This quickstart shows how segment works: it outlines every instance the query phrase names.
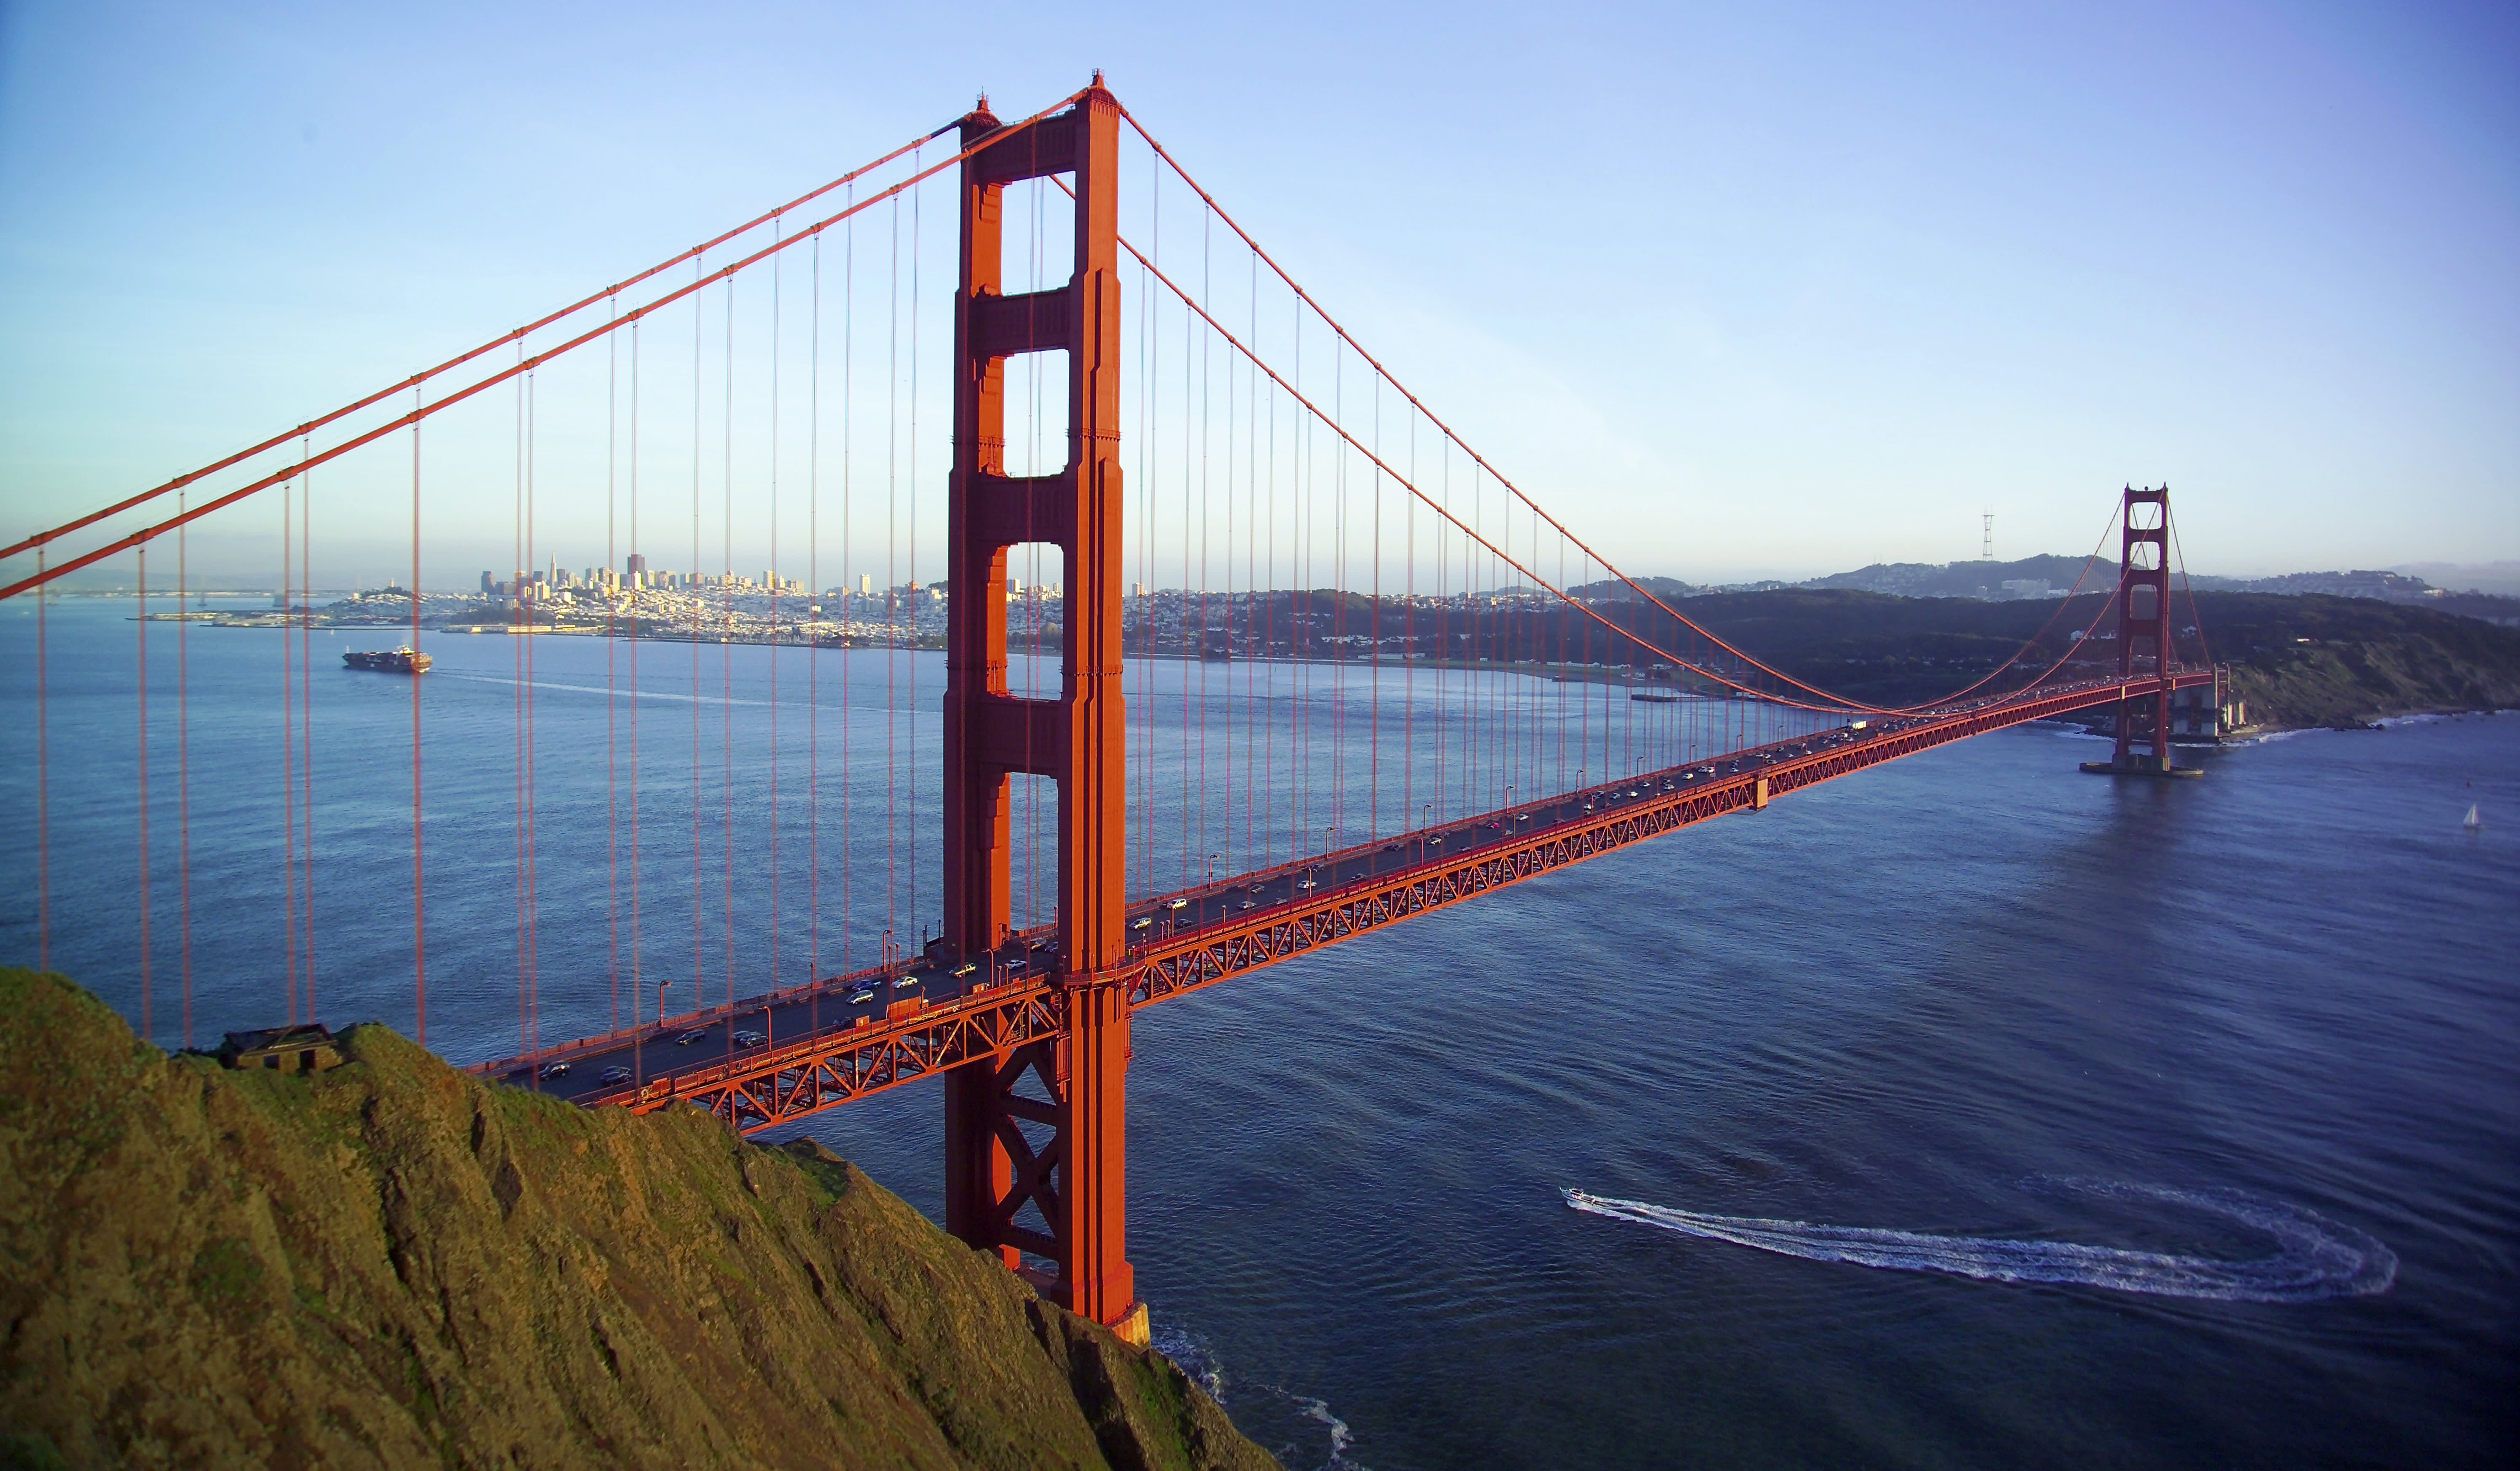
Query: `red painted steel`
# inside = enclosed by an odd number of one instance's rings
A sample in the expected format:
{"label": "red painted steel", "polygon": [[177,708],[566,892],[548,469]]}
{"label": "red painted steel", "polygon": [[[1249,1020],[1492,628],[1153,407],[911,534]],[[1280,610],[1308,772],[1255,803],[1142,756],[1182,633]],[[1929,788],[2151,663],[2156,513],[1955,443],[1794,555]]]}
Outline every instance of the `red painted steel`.
{"label": "red painted steel", "polygon": [[[0,587],[1,602],[140,545],[321,466],[534,370],[549,361],[620,331],[648,315],[820,235],[824,231],[966,161],[968,151],[926,167],[810,225],[542,352],[525,358],[385,423],[214,498],[78,556]],[[39,545],[100,518],[89,517],[29,538]],[[1007,126],[1009,131],[1027,129],[1052,113],[1047,111]],[[186,483],[179,479],[132,500],[134,505]],[[325,422],[384,397],[381,392],[327,417]],[[210,472],[206,469],[191,473],[194,480]]]}
{"label": "red painted steel", "polygon": [[[2147,644],[2154,677],[2150,690],[2120,697],[2115,711],[2115,764],[2119,769],[2147,769],[2167,772],[2172,768],[2170,705],[2173,667],[2168,572],[2168,486],[2125,489],[2123,493],[2121,575],[2115,600],[2120,683],[2131,687],[2138,668],[2138,640]],[[2137,701],[2150,695],[2149,752],[2138,768],[2131,757]],[[2158,510],[2149,527],[2137,526],[2137,508],[2148,506]]]}
{"label": "red painted steel", "polygon": [[[2154,680],[2080,682],[1875,730],[1822,733],[1722,758],[1741,769],[1706,781],[1679,782],[1680,766],[1640,778],[1651,789],[1676,781],[1678,788],[1618,806],[1610,800],[1636,783],[1616,783],[1550,800],[1576,807],[1578,815],[1473,852],[1423,860],[1221,923],[1164,937],[1127,952],[1124,988],[1131,1005],[1148,1005],[1422,914],[1504,890],[1524,880],[1719,816],[1753,810],[1761,781],[1773,800],[1829,780],[2012,725],[2069,714],[2152,691]],[[1057,1042],[1070,1025],[1067,994],[1055,981],[1025,980],[878,1022],[829,1028],[820,1034],[581,1100],[649,1111],[678,1103],[706,1109],[745,1132],[774,1127],[878,1090],[943,1074],[979,1076],[983,1060],[1003,1073],[1019,1050]],[[629,1046],[627,1033],[547,1050],[532,1061],[584,1058]],[[2192,668],[2173,673],[2173,688],[2215,687],[2222,671]],[[829,992],[889,976],[896,966],[819,983]],[[1366,845],[1306,862],[1349,863],[1367,858],[1376,845]],[[675,1020],[665,1032],[723,1016],[720,1008]],[[517,1058],[475,1070],[501,1076],[527,1064]],[[1236,878],[1238,885],[1304,866],[1300,863]],[[1002,1110],[1001,1124],[1038,1119]],[[771,998],[785,1004],[804,995],[802,988]],[[994,1201],[1004,1205],[1015,1192],[1002,1187]],[[1031,1249],[1012,1238],[994,1245]],[[1603,810],[1579,813],[1587,801]]]}
{"label": "red painted steel", "polygon": [[523,341],[533,333],[608,299],[681,263],[703,256],[709,251],[837,189],[922,146],[953,127],[950,123],[900,146],[878,159],[660,262],[408,378],[167,482],[0,549],[0,562],[169,493],[175,492],[206,477],[244,462],[384,400],[408,388],[413,390],[500,347]]}
{"label": "red painted steel", "polygon": [[[1137,1309],[1125,1243],[1125,1077],[1130,1048],[1125,948],[1124,714],[1121,692],[1122,486],[1118,460],[1121,295],[1116,247],[1118,106],[1098,79],[1071,108],[997,144],[1000,122],[982,108],[962,120],[960,288],[956,302],[955,468],[949,491],[947,685],[944,703],[944,955],[958,962],[985,958],[1011,941],[1011,776],[1018,771],[1058,781],[1057,950],[1064,1023],[1058,1042],[1024,1059],[971,1064],[949,1077],[946,1103],[947,1229],[1015,1266],[1027,1251],[1056,1264],[1050,1293],[1079,1313],[1114,1325]],[[1062,684],[1057,701],[1018,699],[1006,686],[1006,548],[1040,541],[1063,552]],[[1074,174],[1074,274],[1065,288],[1010,298],[1003,293],[1003,189],[1008,183],[1062,173]],[[1060,473],[1015,480],[1005,475],[1005,361],[1010,355],[1063,349],[1069,374],[1069,455]],[[1052,1104],[1033,1104],[1012,1090],[1027,1068],[1052,1090]],[[1055,1129],[1049,1144],[1036,1153],[1019,1126],[1026,1120]],[[1040,1212],[1047,1233],[1015,1223],[1025,1203]]]}

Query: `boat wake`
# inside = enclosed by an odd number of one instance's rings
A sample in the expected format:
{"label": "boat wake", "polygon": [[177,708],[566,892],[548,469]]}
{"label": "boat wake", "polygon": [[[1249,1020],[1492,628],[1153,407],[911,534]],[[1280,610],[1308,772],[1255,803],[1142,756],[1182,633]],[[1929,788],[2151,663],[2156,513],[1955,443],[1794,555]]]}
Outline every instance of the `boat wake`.
{"label": "boat wake", "polygon": [[2273,1255],[2240,1260],[2130,1250],[2066,1242],[1947,1235],[1704,1214],[1565,1190],[1566,1202],[1575,1210],[1803,1259],[2017,1283],[2069,1284],[2170,1297],[2238,1302],[2303,1303],[2384,1292],[2395,1282],[2397,1257],[2375,1238],[2297,1206],[2229,1190],[2186,1190],[2124,1183],[2063,1180],[2045,1182],[2075,1194],[2176,1206],[2223,1218],[2273,1239]]}

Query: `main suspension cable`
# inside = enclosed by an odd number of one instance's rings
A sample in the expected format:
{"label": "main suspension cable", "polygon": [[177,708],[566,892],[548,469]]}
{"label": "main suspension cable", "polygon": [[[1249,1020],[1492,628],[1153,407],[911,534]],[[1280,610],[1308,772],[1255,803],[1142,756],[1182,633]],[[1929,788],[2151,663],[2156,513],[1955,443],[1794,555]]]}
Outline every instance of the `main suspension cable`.
{"label": "main suspension cable", "polygon": [[[188,485],[378,403],[409,387],[415,390],[437,377],[604,300],[615,299],[619,294],[843,186],[960,125],[959,117],[780,207],[549,314],[368,395],[161,484],[0,550],[1,561]],[[1044,113],[1065,107],[1076,99],[1072,97]],[[1042,115],[1012,126],[1024,126]]]}
{"label": "main suspension cable", "polygon": [[[727,278],[879,203],[888,200],[1075,102],[1082,92],[1003,128],[986,139],[843,208],[804,230],[753,253],[542,352],[429,402],[422,403],[417,380],[405,380],[415,391],[415,408],[409,413],[355,436],[296,465],[280,470],[180,514],[178,519],[148,526],[70,560],[46,567],[40,560],[36,575],[0,586],[0,602],[172,530],[181,522],[196,520],[290,480],[311,466],[323,464],[456,405],[698,292],[714,280]],[[68,532],[176,488],[173,482],[139,496],[37,535],[0,553],[0,558],[39,546]],[[360,406],[382,400],[382,392],[321,421],[328,423]],[[191,473],[186,483],[236,461]],[[294,428],[263,447],[267,448],[300,433]],[[519,341],[512,335],[498,342]]]}
{"label": "main suspension cable", "polygon": [[1782,672],[1752,657],[1700,626],[1610,563],[1498,471],[1375,359],[1241,227],[1126,108],[1115,103],[1121,115],[1160,160],[1213,210],[1263,263],[1351,349],[1395,390],[1532,513],[1590,555],[1633,592],[1746,665],[1817,699],[1817,705],[1757,694],[1737,684],[1744,692],[1789,706],[1833,713],[1839,710],[1884,714],[1913,713],[1938,708],[1958,695],[1909,707],[1877,707],[1856,702]]}

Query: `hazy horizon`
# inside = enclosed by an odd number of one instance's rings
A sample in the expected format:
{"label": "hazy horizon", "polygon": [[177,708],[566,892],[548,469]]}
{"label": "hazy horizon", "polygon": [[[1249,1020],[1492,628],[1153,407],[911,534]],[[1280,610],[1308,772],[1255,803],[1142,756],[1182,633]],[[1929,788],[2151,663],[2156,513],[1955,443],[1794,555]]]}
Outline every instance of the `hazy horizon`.
{"label": "hazy horizon", "polygon": [[[662,256],[962,112],[984,87],[1010,116],[1067,94],[1093,69],[1411,387],[1580,534],[1616,537],[1629,573],[1726,582],[1975,556],[1982,513],[1997,516],[1997,551],[2088,547],[2123,482],[2173,483],[2191,563],[2228,575],[2520,554],[2520,20],[2505,8],[2166,6],[2029,13],[1806,6],[1732,15],[1646,7],[1302,9],[1257,18],[1147,10],[1079,30],[1062,15],[999,5],[931,12],[751,4],[716,16],[702,40],[668,13],[609,12],[601,27],[536,9],[445,7],[408,14],[286,5],[37,4],[0,12],[0,521],[26,529],[148,485],[380,386]],[[441,483],[434,528],[508,522],[509,490]],[[327,499],[316,567],[394,565],[393,541],[322,538],[347,522]],[[427,561],[472,568],[505,561],[432,536]],[[553,525],[544,538],[592,561],[592,527]],[[941,425],[944,374],[925,373],[917,412]],[[940,545],[940,494],[909,530]],[[933,489],[940,434],[909,467]]]}

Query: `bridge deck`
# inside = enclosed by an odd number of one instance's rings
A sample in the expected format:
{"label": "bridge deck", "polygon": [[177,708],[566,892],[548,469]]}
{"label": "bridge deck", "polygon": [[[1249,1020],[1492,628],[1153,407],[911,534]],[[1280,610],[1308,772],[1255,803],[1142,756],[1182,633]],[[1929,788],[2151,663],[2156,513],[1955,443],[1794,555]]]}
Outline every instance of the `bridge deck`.
{"label": "bridge deck", "polygon": [[[2154,691],[2151,680],[2080,682],[1926,716],[1877,720],[1862,733],[1841,728],[1642,776],[1132,903],[1132,964],[1146,968],[1132,988],[1133,1004],[1147,1005],[1680,828],[1756,805],[1763,778],[1770,798],[1979,734]],[[547,1049],[533,1056],[479,1065],[474,1071],[592,1105],[620,1105],[644,1112],[678,1104],[707,1108],[745,1132],[766,1128],[1059,1033],[1063,1014],[1056,978],[1035,971],[1051,954],[1047,930],[1033,930],[963,975],[917,958]],[[2175,688],[2211,684],[2211,670],[2178,672]],[[536,1072],[565,1062],[563,1076],[535,1081]],[[608,1070],[626,1070],[626,1080],[605,1081]]]}

